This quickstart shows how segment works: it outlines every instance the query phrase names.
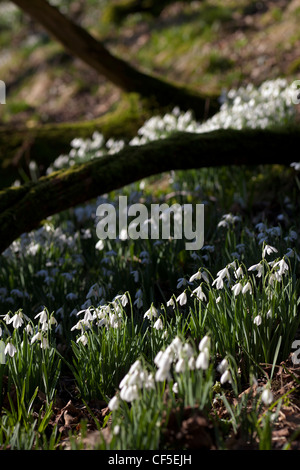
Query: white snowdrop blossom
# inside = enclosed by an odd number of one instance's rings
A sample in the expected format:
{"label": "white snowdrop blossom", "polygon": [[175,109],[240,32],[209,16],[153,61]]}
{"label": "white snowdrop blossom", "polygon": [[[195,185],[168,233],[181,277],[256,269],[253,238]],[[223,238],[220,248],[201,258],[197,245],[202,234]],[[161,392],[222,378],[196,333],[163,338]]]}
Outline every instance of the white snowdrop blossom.
{"label": "white snowdrop blossom", "polygon": [[210,349],[210,346],[211,342],[210,337],[206,335],[207,336],[204,336],[201,340],[199,344],[199,351],[204,351],[206,349]]}
{"label": "white snowdrop blossom", "polygon": [[209,352],[208,348],[206,348],[200,352],[196,360],[196,361],[195,365],[197,369],[201,369],[206,370],[209,366]]}
{"label": "white snowdrop blossom", "polygon": [[108,406],[111,411],[113,411],[119,408],[120,402],[119,398],[116,396],[115,396],[109,401]]}
{"label": "white snowdrop blossom", "polygon": [[153,328],[157,330],[162,330],[163,328],[163,323],[161,319],[159,317],[153,325]]}
{"label": "white snowdrop blossom", "polygon": [[241,266],[235,271],[234,275],[235,274],[236,279],[241,278],[244,276],[243,270]]}
{"label": "white snowdrop blossom", "polygon": [[10,319],[8,323],[12,323],[14,329],[17,329],[22,326],[23,322],[24,324],[22,312],[18,312],[12,317]]}
{"label": "white snowdrop blossom", "polygon": [[205,301],[207,300],[206,296],[203,291],[201,285],[199,286],[195,289],[193,290],[192,294],[193,294],[201,301]]}
{"label": "white snowdrop blossom", "polygon": [[248,291],[251,295],[252,293],[252,287],[250,281],[249,281],[243,286],[242,290],[242,294],[245,295]]}
{"label": "white snowdrop blossom", "polygon": [[176,300],[177,300],[178,303],[182,306],[186,304],[187,302],[187,296],[185,291],[183,292],[178,296]]}
{"label": "white snowdrop blossom", "polygon": [[175,306],[175,302],[173,298],[170,298],[168,302],[167,301],[167,306],[171,306],[171,307],[175,308],[176,304]]}
{"label": "white snowdrop blossom", "polygon": [[262,322],[262,318],[261,315],[257,315],[257,317],[256,315],[253,321],[255,325],[256,324],[258,326],[260,326]]}
{"label": "white snowdrop blossom", "polygon": [[175,370],[177,373],[181,373],[185,371],[186,369],[186,362],[184,358],[180,358],[176,364],[175,366]]}
{"label": "white snowdrop blossom", "polygon": [[217,277],[213,282],[212,284],[213,286],[216,285],[216,288],[219,290],[223,288],[224,287],[224,283],[222,278],[221,277]]}
{"label": "white snowdrop blossom", "polygon": [[229,367],[229,366],[228,362],[226,358],[224,358],[218,366],[217,369],[219,373],[223,374]]}
{"label": "white snowdrop blossom", "polygon": [[257,271],[257,273],[256,277],[260,278],[262,276],[263,270],[264,269],[262,264],[258,263],[259,264],[253,265],[247,269],[249,270],[247,271]]}
{"label": "white snowdrop blossom", "polygon": [[267,255],[265,254],[269,255],[273,253],[277,253],[279,251],[276,248],[269,245],[265,245],[265,246],[262,253],[262,255],[263,258]]}
{"label": "white snowdrop blossom", "polygon": [[234,296],[240,295],[239,294],[242,290],[243,287],[241,283],[238,283],[236,284],[231,288],[234,294]]}
{"label": "white snowdrop blossom", "polygon": [[295,171],[300,171],[300,162],[293,162],[289,165],[295,169]]}
{"label": "white snowdrop blossom", "polygon": [[95,246],[96,250],[102,251],[103,250],[105,245],[103,240],[101,238],[96,244]]}
{"label": "white snowdrop blossom", "polygon": [[229,267],[226,267],[224,268],[217,273],[217,277],[223,279],[224,279],[226,276],[229,281],[230,277],[230,274],[228,268]]}
{"label": "white snowdrop blossom", "polygon": [[190,283],[194,282],[194,280],[200,280],[202,276],[200,271],[198,271],[190,277],[189,282]]}
{"label": "white snowdrop blossom", "polygon": [[80,336],[76,341],[76,343],[77,343],[81,342],[85,347],[88,342],[88,339],[86,335],[84,334]]}
{"label": "white snowdrop blossom", "polygon": [[226,370],[225,370],[221,376],[220,381],[221,384],[223,384],[227,382],[231,383],[232,381],[232,379],[230,371],[228,369]]}
{"label": "white snowdrop blossom", "polygon": [[261,398],[262,402],[266,405],[268,406],[273,402],[274,398],[272,391],[268,388],[265,388],[262,393]]}
{"label": "white snowdrop blossom", "polygon": [[45,309],[44,309],[34,317],[35,319],[39,318],[39,320],[41,323],[45,323],[49,320],[48,319],[47,313]]}
{"label": "white snowdrop blossom", "polygon": [[9,342],[8,342],[4,350],[4,354],[7,355],[7,354],[11,357],[12,357],[16,354],[17,350],[13,344]]}
{"label": "white snowdrop blossom", "polygon": [[152,319],[157,317],[158,316],[158,312],[156,308],[152,305],[150,305],[152,306],[148,309],[144,315],[144,318],[146,318],[150,320],[152,320]]}

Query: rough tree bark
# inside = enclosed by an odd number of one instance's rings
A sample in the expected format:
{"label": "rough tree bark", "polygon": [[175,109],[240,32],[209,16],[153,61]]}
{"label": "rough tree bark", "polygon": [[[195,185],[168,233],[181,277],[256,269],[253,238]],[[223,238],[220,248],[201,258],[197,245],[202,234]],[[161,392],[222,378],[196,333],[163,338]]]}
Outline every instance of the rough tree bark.
{"label": "rough tree bark", "polygon": [[149,176],[174,169],[186,169],[227,165],[289,164],[295,159],[292,152],[286,152],[286,148],[298,148],[300,143],[300,128],[273,131],[269,130],[220,130],[202,134],[177,133],[164,140],[154,141],[145,145],[133,147],[127,146],[117,154],[105,156],[82,165],[74,166],[69,169],[59,171],[42,178],[37,183],[31,182],[19,187],[10,188],[0,191],[0,253],[4,251],[8,246],[24,232],[28,232],[38,227],[41,221],[47,217],[92,199],[98,196]]}
{"label": "rough tree bark", "polygon": [[156,102],[158,106],[164,106],[172,104],[179,106],[183,110],[193,109],[197,119],[205,119],[216,112],[219,108],[219,103],[216,96],[203,96],[184,87],[169,83],[152,75],[141,72],[123,60],[114,56],[97,40],[84,29],[63,15],[60,11],[45,0],[11,0],[18,6],[36,20],[55,38],[74,56],[79,58],[118,87],[127,92],[134,92],[140,94],[144,98]]}

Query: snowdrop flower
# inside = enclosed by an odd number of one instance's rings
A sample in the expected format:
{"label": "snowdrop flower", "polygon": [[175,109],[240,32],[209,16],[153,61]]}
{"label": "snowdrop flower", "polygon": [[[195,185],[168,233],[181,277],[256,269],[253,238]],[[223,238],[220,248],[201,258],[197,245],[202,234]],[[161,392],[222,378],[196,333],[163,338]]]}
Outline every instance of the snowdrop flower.
{"label": "snowdrop flower", "polygon": [[193,356],[189,358],[188,363],[188,369],[190,370],[194,370],[196,366],[195,362],[195,358]]}
{"label": "snowdrop flower", "polygon": [[220,374],[222,374],[227,370],[229,366],[228,362],[226,358],[224,358],[218,366],[217,369]]}
{"label": "snowdrop flower", "polygon": [[122,295],[120,301],[121,299],[121,304],[124,308],[128,303],[128,298],[126,294],[124,294]]}
{"label": "snowdrop flower", "polygon": [[294,162],[289,165],[292,167],[294,167],[295,171],[300,171],[300,162]]}
{"label": "snowdrop flower", "polygon": [[263,270],[263,265],[259,263],[255,265],[252,265],[249,269],[248,267],[248,271],[257,271],[257,273],[256,277],[260,278],[262,276]]}
{"label": "snowdrop flower", "polygon": [[262,322],[262,318],[261,315],[257,315],[254,319],[253,321],[255,325],[256,324],[258,326],[260,326]]}
{"label": "snowdrop flower", "polygon": [[265,246],[262,253],[262,257],[264,258],[266,254],[269,255],[272,253],[276,253],[279,251],[276,248],[269,245],[265,245]]}
{"label": "snowdrop flower", "polygon": [[221,300],[221,296],[218,296],[216,300],[217,305]]}
{"label": "snowdrop flower", "polygon": [[216,288],[219,290],[223,288],[224,287],[224,283],[222,278],[221,277],[217,277],[213,282],[212,285],[213,287],[216,283]]}
{"label": "snowdrop flower", "polygon": [[185,305],[187,301],[187,296],[185,292],[185,291],[183,292],[178,296],[176,300],[178,301],[181,306]]}
{"label": "snowdrop flower", "polygon": [[9,323],[12,323],[14,329],[18,329],[24,322],[22,316],[23,318],[22,312],[18,312],[12,317],[10,319]]}
{"label": "snowdrop flower", "polygon": [[242,290],[242,294],[245,295],[248,291],[251,295],[252,293],[252,287],[250,282],[249,281],[243,286]]}
{"label": "snowdrop flower", "polygon": [[36,333],[32,338],[31,341],[31,346],[35,341],[39,340],[41,341],[43,337],[41,332]]}
{"label": "snowdrop flower", "polygon": [[179,278],[177,282],[177,289],[178,289],[187,284],[187,280],[184,278]]}
{"label": "snowdrop flower", "polygon": [[86,335],[84,334],[80,336],[76,341],[76,343],[77,343],[81,342],[84,346],[88,343],[88,339]]}
{"label": "snowdrop flower", "polygon": [[268,388],[265,388],[263,392],[262,393],[261,398],[263,403],[268,406],[269,405],[273,402],[274,398],[272,391]]}
{"label": "snowdrop flower", "polygon": [[42,323],[46,323],[48,320],[47,311],[46,313],[45,309],[40,312],[34,317],[35,319],[39,318],[39,321]]}
{"label": "snowdrop flower", "polygon": [[200,352],[196,360],[195,367],[198,369],[206,370],[208,368],[209,364],[209,351],[206,347],[206,349]]}
{"label": "snowdrop flower", "polygon": [[7,354],[11,357],[13,357],[17,351],[17,350],[13,344],[9,342],[8,342],[4,350],[4,354],[7,355]]}
{"label": "snowdrop flower", "polygon": [[279,266],[279,270],[278,272],[280,276],[287,272],[289,270],[289,266],[288,265],[285,261],[284,259],[281,260],[273,266],[276,267],[274,266]]}
{"label": "snowdrop flower", "polygon": [[176,381],[173,385],[172,389],[173,393],[177,394],[178,392],[178,384]]}
{"label": "snowdrop flower", "polygon": [[124,387],[121,389],[120,396],[124,401],[130,402],[137,399],[139,397],[137,385],[131,385],[127,387]]}
{"label": "snowdrop flower", "polygon": [[185,371],[186,369],[186,362],[184,358],[180,358],[176,364],[175,366],[175,370],[177,373],[181,373]]}
{"label": "snowdrop flower", "polygon": [[202,276],[200,271],[197,272],[190,277],[189,282],[191,283],[195,280],[200,280]]}
{"label": "snowdrop flower", "polygon": [[207,336],[204,336],[201,340],[199,344],[199,349],[202,353],[205,350],[210,348],[210,337],[206,335]]}
{"label": "snowdrop flower", "polygon": [[231,383],[232,381],[231,374],[229,370],[227,369],[222,375],[220,379],[220,383],[223,384],[227,382]]}
{"label": "snowdrop flower", "polygon": [[171,307],[175,308],[175,303],[173,298],[169,298],[171,299],[167,302],[167,306],[173,306]]}
{"label": "snowdrop flower", "polygon": [[230,277],[229,271],[227,267],[226,267],[224,268],[217,273],[217,277],[223,279],[224,279],[226,276],[229,281]]}
{"label": "snowdrop flower", "polygon": [[118,435],[120,433],[120,429],[121,429],[119,425],[115,425],[113,429],[113,433],[114,435]]}
{"label": "snowdrop flower", "polygon": [[144,315],[144,318],[148,318],[149,320],[153,320],[152,319],[157,317],[158,316],[158,312],[156,308],[152,304],[150,308],[148,309]]}
{"label": "snowdrop flower", "polygon": [[171,378],[169,369],[159,368],[156,373],[155,376],[155,381],[160,382],[164,382],[162,381],[169,380]]}
{"label": "snowdrop flower", "polygon": [[155,364],[157,365],[158,369],[162,371],[169,372],[172,362],[172,356],[170,348],[167,348],[164,352],[160,351],[156,356],[154,360]]}
{"label": "snowdrop flower", "polygon": [[163,323],[161,319],[159,317],[156,322],[153,324],[153,328],[157,330],[162,330],[163,328]]}
{"label": "snowdrop flower", "polygon": [[100,239],[97,243],[96,242],[95,248],[100,251],[103,250],[105,245],[104,244],[103,240]]}
{"label": "snowdrop flower", "polygon": [[57,326],[58,324],[57,320],[56,319],[52,314],[50,317],[49,324],[52,325],[53,325]]}
{"label": "snowdrop flower", "polygon": [[241,266],[235,271],[235,275],[236,279],[237,279],[244,276],[243,270]]}
{"label": "snowdrop flower", "polygon": [[237,283],[239,284],[236,284],[231,288],[234,294],[234,296],[240,295],[239,294],[242,290],[243,287],[241,283]]}
{"label": "snowdrop flower", "polygon": [[194,290],[193,290],[192,294],[195,294],[198,299],[202,301],[206,301],[207,299],[202,289],[201,285],[199,286]]}
{"label": "snowdrop flower", "polygon": [[49,347],[49,343],[47,338],[45,337],[43,337],[41,342],[40,344],[40,348],[43,349],[48,349]]}

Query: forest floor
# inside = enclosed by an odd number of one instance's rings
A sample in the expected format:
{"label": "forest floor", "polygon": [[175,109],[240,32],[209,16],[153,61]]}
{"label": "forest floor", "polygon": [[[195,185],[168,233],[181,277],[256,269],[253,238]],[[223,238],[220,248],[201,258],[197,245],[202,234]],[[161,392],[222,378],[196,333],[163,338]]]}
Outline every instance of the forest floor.
{"label": "forest floor", "polygon": [[[157,19],[145,14],[129,15],[120,26],[104,22],[105,4],[101,10],[92,2],[73,2],[67,13],[104,43],[113,53],[143,70],[192,87],[199,91],[221,93],[223,89],[236,88],[250,82],[257,85],[270,78],[285,77],[293,82],[300,73],[300,34],[298,26],[300,17],[300,0],[247,1],[243,0],[175,2],[166,7]],[[6,106],[0,106],[0,124],[26,125],[30,127],[44,123],[88,120],[101,116],[119,102],[121,95],[119,90],[80,61],[71,57],[60,45],[50,39],[41,27],[24,16],[5,22],[4,14],[0,41],[0,78],[6,82],[8,99]]]}

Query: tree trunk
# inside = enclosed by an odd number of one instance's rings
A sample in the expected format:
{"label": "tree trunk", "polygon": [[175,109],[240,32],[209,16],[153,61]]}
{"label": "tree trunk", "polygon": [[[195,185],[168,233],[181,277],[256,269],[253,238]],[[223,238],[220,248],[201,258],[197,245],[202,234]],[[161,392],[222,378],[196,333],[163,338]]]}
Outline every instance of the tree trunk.
{"label": "tree trunk", "polygon": [[290,152],[286,152],[286,148],[299,148],[300,140],[300,134],[299,129],[277,131],[265,130],[219,130],[203,134],[177,133],[166,139],[154,141],[142,146],[127,146],[117,154],[103,157],[93,160],[86,164],[74,166],[66,170],[62,170],[42,178],[36,182],[31,182],[16,188],[10,188],[0,191],[0,253],[24,232],[28,232],[38,227],[40,222],[49,216],[90,200],[100,195],[152,175],[172,170],[231,165],[288,164],[294,161],[294,155]]}
{"label": "tree trunk", "polygon": [[74,23],[66,17],[56,8],[52,6],[45,0],[11,0],[18,6],[36,20],[55,38],[74,56],[79,58],[95,70],[104,76],[114,84],[126,92],[136,92],[146,99],[153,100],[160,106],[164,106],[172,104],[178,106],[184,110],[193,109],[197,119],[205,119],[216,112],[219,108],[219,103],[216,96],[206,97],[202,96],[186,88],[174,85],[156,77],[141,72],[123,60],[114,56],[98,41],[80,26]]}

